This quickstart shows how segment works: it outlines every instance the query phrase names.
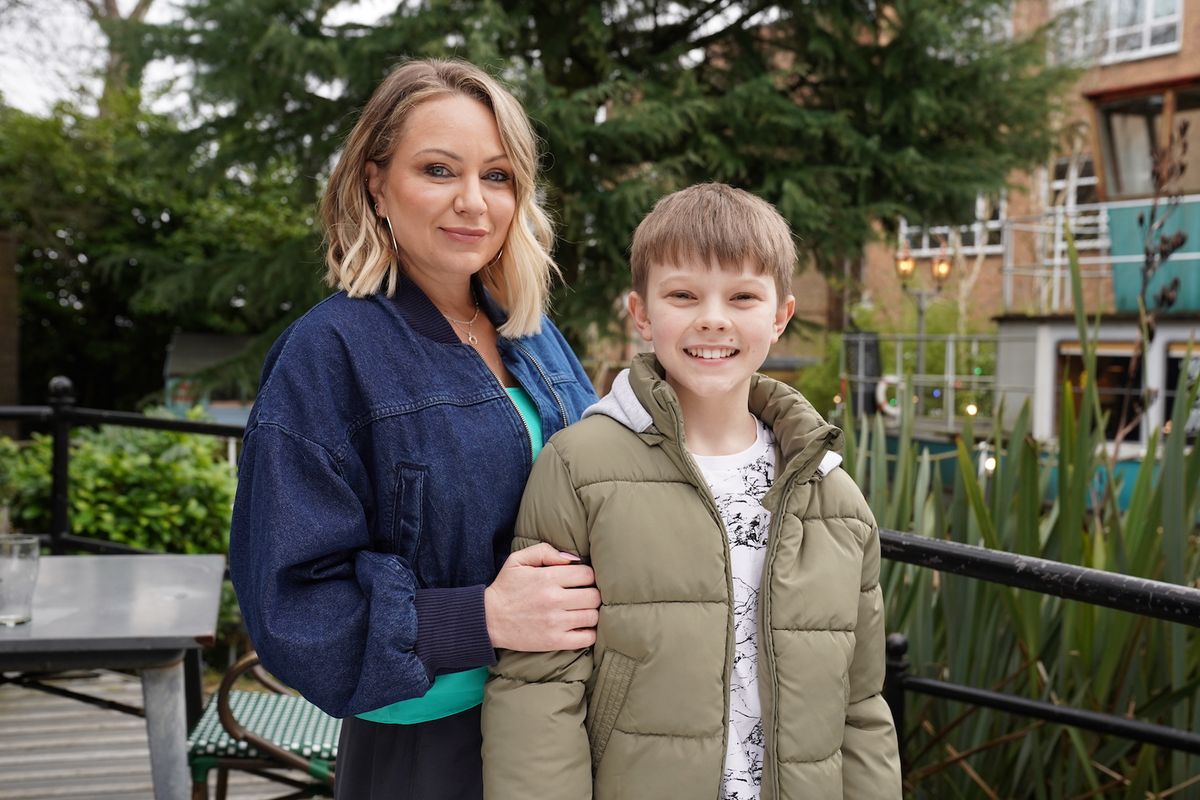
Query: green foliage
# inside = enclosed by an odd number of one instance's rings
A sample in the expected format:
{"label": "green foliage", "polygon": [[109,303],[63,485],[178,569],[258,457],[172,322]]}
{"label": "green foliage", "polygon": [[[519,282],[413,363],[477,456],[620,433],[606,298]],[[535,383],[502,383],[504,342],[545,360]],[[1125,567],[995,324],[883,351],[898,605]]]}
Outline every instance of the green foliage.
{"label": "green foliage", "polygon": [[834,414],[837,406],[833,398],[840,393],[840,379],[842,340],[838,334],[828,333],[825,337],[825,346],[823,359],[816,364],[803,368],[795,382],[796,387],[814,407],[817,411],[827,418]]}
{"label": "green foliage", "polygon": [[[1058,442],[1048,448],[1031,439],[1028,405],[1007,435],[977,444],[969,425],[959,440],[954,486],[943,486],[933,458],[912,440],[912,404],[904,402],[895,455],[889,457],[882,418],[848,422],[847,466],[864,489],[881,526],[1191,586],[1200,574],[1200,543],[1195,524],[1200,505],[1200,447],[1188,447],[1183,433],[1188,409],[1199,388],[1182,377],[1171,434],[1152,434],[1125,511],[1116,502],[1119,480],[1105,445],[1105,426],[1094,382],[1088,382],[1078,408],[1072,392],[1062,392]],[[908,634],[910,659],[917,674],[1192,730],[1200,725],[1200,638],[1185,627],[895,562],[885,562],[882,575],[890,629]],[[913,797],[994,797],[1174,796],[1200,769],[1195,757],[912,694],[908,698],[910,780]],[[1081,314],[1078,321],[1089,373],[1094,372],[1094,349]],[[979,444],[996,458],[994,472],[983,468]],[[1078,291],[1078,267],[1072,275]]]}
{"label": "green foliage", "polygon": [[[239,295],[258,318],[278,321],[300,311],[312,296],[319,267],[310,212],[337,149],[362,105],[387,69],[401,57],[459,55],[493,70],[514,85],[547,145],[545,198],[561,224],[555,253],[569,284],[555,298],[556,314],[576,342],[591,323],[611,325],[610,302],[627,283],[626,252],[634,225],[661,194],[700,180],[723,180],[752,190],[775,202],[792,223],[809,261],[829,270],[860,251],[880,218],[955,220],[978,192],[999,190],[1014,168],[1037,162],[1053,147],[1053,114],[1070,72],[1044,64],[1044,31],[1012,39],[997,35],[996,19],[1012,12],[1009,0],[929,0],[884,4],[774,4],[612,2],[504,0],[433,0],[402,4],[374,25],[334,22],[340,3],[321,0],[189,0],[182,22],[145,29],[152,55],[175,57],[198,68],[189,96],[201,123],[173,139],[179,163],[219,185],[234,175],[252,195],[277,198],[260,233],[242,242],[241,260],[198,249],[147,278],[144,292],[158,303],[227,302],[228,287],[255,286]],[[276,182],[277,189],[257,190],[259,181]],[[219,277],[224,288],[209,295]]]}
{"label": "green foliage", "polygon": [[18,456],[18,450],[16,444],[11,440],[0,436],[0,508],[4,508],[10,504],[16,493],[15,473]]}
{"label": "green foliage", "polygon": [[[225,553],[236,479],[219,440],[208,436],[107,426],[98,429],[80,428],[72,432],[70,506],[72,529],[78,534],[160,552],[195,553]],[[37,435],[12,458],[14,447],[0,439],[0,463],[13,463],[13,526],[32,532],[46,532],[50,530],[51,437]]]}

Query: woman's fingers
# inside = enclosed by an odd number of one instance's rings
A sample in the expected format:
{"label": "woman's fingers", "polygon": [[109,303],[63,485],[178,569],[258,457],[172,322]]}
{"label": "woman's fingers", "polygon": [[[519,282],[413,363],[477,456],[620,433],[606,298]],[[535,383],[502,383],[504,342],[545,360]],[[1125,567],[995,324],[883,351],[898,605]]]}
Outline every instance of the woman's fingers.
{"label": "woman's fingers", "polygon": [[518,564],[529,566],[547,566],[576,564],[581,559],[576,555],[563,552],[558,550],[548,543],[542,542],[510,554],[506,560],[505,565]]}
{"label": "woman's fingers", "polygon": [[566,560],[565,556],[549,545],[541,544],[509,555],[497,578],[484,592],[485,614],[490,639],[496,647],[531,652],[589,647],[595,637],[596,610],[600,604],[600,593],[593,585],[594,575],[590,567]]}
{"label": "woman's fingers", "polygon": [[586,588],[575,588],[567,589],[562,607],[567,610],[597,610],[601,603],[600,591],[591,586]]}

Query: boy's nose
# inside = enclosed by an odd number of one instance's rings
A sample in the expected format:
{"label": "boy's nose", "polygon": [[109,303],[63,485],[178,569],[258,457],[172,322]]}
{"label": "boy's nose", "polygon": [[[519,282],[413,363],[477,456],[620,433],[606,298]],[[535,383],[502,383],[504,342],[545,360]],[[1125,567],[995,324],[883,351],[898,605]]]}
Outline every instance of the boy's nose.
{"label": "boy's nose", "polygon": [[700,330],[709,331],[715,330],[722,331],[728,328],[729,324],[729,319],[720,313],[706,312],[697,319],[697,326]]}

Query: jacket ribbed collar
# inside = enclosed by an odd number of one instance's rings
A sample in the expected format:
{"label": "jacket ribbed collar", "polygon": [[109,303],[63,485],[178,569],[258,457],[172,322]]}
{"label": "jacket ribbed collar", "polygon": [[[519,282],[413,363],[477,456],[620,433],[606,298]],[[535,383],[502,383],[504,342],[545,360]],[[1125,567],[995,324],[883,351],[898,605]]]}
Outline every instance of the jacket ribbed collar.
{"label": "jacket ribbed collar", "polygon": [[[414,331],[438,343],[458,345],[462,342],[448,321],[416,283],[401,272],[396,290],[390,299]],[[507,313],[483,286],[477,274],[471,277],[472,292],[479,302],[480,307],[497,329],[507,320]]]}

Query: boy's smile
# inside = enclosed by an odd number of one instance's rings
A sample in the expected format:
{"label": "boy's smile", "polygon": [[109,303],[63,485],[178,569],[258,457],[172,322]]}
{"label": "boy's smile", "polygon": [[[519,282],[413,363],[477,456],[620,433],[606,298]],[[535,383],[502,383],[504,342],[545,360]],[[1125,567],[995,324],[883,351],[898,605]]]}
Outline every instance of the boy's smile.
{"label": "boy's smile", "polygon": [[789,295],[781,303],[773,277],[757,272],[748,260],[737,270],[724,269],[717,265],[655,265],[650,269],[644,298],[637,292],[630,293],[629,308],[641,336],[653,344],[656,356],[666,371],[666,379],[679,396],[686,417],[700,405],[711,411],[721,407],[745,410],[751,376],[759,369],[793,313],[795,300]]}

